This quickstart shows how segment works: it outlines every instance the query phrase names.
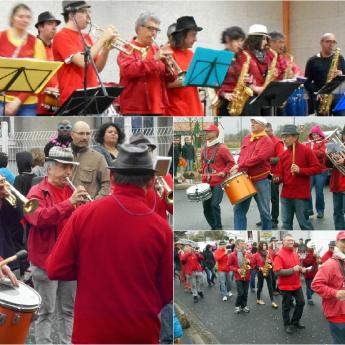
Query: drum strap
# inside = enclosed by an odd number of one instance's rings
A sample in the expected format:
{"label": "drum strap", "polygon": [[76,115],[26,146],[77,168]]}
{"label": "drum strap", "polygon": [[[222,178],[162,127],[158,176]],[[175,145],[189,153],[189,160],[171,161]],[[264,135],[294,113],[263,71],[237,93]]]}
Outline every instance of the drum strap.
{"label": "drum strap", "polygon": [[[210,159],[207,159],[207,145],[205,145],[204,150],[204,159],[207,166],[206,168],[207,174],[211,174],[212,172],[210,165],[215,162],[215,156],[218,149],[219,143],[217,143],[214,147],[212,152],[211,157]],[[209,177],[206,179],[210,180],[211,176],[207,176]]]}

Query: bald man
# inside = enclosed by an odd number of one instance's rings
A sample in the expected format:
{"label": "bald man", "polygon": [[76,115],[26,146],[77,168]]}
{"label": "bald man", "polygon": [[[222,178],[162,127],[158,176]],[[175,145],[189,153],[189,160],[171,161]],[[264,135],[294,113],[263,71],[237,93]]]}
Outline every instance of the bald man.
{"label": "bald man", "polygon": [[75,160],[79,162],[79,166],[74,168],[72,181],[75,186],[83,185],[91,197],[92,199],[97,199],[110,194],[109,188],[110,182],[109,170],[105,167],[107,166],[105,158],[100,153],[89,147],[91,136],[91,131],[89,125],[83,121],[77,121],[73,126],[71,134],[72,140],[71,146]]}
{"label": "bald man", "polygon": [[[316,96],[315,93],[325,85],[334,55],[334,51],[337,45],[336,36],[332,33],[326,33],[321,36],[320,40],[321,52],[315,55],[308,60],[306,65],[305,76],[307,80],[304,85],[309,94],[309,115],[315,112],[318,116],[318,111],[320,103],[320,96]],[[340,55],[336,70],[332,74],[332,78],[338,75],[345,74],[345,61],[342,55]],[[329,116],[330,115],[345,116],[345,111],[342,111],[334,113],[332,110],[338,102],[342,95],[334,95]]]}

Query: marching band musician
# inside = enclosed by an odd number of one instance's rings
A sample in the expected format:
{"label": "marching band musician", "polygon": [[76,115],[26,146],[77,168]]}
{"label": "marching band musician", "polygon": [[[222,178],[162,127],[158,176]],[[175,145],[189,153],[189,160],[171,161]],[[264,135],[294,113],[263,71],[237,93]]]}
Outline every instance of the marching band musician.
{"label": "marching band musician", "polygon": [[212,230],[222,230],[222,225],[220,204],[222,200],[224,192],[223,193],[222,184],[228,175],[230,170],[235,164],[233,157],[226,146],[219,141],[219,128],[214,125],[210,125],[205,129],[206,137],[206,142],[204,147],[201,152],[201,167],[199,172],[202,174],[202,182],[210,185],[212,196],[210,199],[203,201],[203,208],[205,217]]}
{"label": "marching band musician", "polygon": [[302,230],[313,230],[313,226],[307,215],[308,205],[310,197],[310,176],[320,173],[322,169],[316,156],[312,150],[299,142],[299,132],[295,125],[290,124],[284,126],[281,133],[282,138],[287,148],[282,155],[279,161],[276,174],[273,178],[273,183],[278,183],[282,182],[283,186],[281,192],[282,230],[293,230],[293,219],[295,213],[299,224]]}
{"label": "marching band musician", "polygon": [[164,115],[175,116],[184,116],[188,115],[195,116],[203,116],[203,111],[199,96],[197,87],[189,86],[183,88],[183,74],[180,76],[177,74],[180,70],[182,74],[187,71],[192,60],[194,54],[191,49],[197,40],[197,33],[203,29],[198,27],[193,17],[188,16],[184,16],[177,19],[175,29],[171,34],[170,46],[172,53],[170,63],[174,60],[179,68],[177,69],[174,82],[167,82],[167,89],[169,101],[169,105]]}
{"label": "marching band musician", "polygon": [[160,20],[154,13],[148,12],[143,12],[137,19],[135,25],[135,30],[137,35],[130,43],[136,48],[129,48],[133,51],[129,54],[122,52],[118,55],[117,62],[120,69],[120,84],[125,87],[120,97],[120,110],[123,115],[134,115],[138,116],[143,115],[163,115],[166,109],[169,104],[166,87],[165,80],[172,81],[176,79],[168,73],[164,59],[171,54],[171,50],[167,46],[160,48],[153,42],[160,30]]}
{"label": "marching band musician", "polygon": [[[52,42],[54,37],[56,33],[57,27],[60,25],[61,21],[57,19],[48,11],[39,14],[37,22],[35,25],[38,31],[38,37],[44,45],[46,54],[46,59],[49,61],[54,61],[54,57],[52,47]],[[57,98],[59,93],[57,75],[54,75],[49,81],[46,85],[45,89],[39,94],[39,97],[37,111],[37,115],[53,115],[55,112],[50,109],[46,109],[44,106],[45,92],[51,92],[53,97]]]}
{"label": "marching band musician", "polygon": [[[64,103],[76,89],[84,88],[85,66],[84,46],[78,30],[84,30],[91,22],[91,17],[90,6],[84,1],[63,1],[62,3],[64,20],[66,24],[55,36],[53,43],[53,52],[55,60],[64,62],[63,66],[59,69],[57,73],[60,90],[60,106]],[[90,48],[90,58],[94,59],[98,72],[102,71],[107,61],[111,45],[117,38],[114,27],[110,26],[103,30],[103,33],[94,45],[89,35],[83,34],[84,39]],[[87,87],[94,87],[98,85],[98,81],[96,73],[90,63],[86,75]]]}
{"label": "marching band musician", "polygon": [[[12,9],[10,17],[10,28],[4,31],[0,32],[0,56],[10,58],[32,58],[45,60],[46,58],[45,50],[42,41],[37,38],[27,31],[32,19],[32,11],[26,4],[18,4]],[[31,93],[25,92],[6,92],[5,109],[5,116],[36,116],[37,101],[37,97]],[[4,99],[0,95],[0,114],[3,115]]]}
{"label": "marching band musician", "polygon": [[327,260],[333,256],[335,244],[336,244],[335,241],[330,241],[328,245],[328,249],[325,254],[321,257],[321,262],[322,264],[326,262]]}
{"label": "marching band musician", "polygon": [[236,284],[237,290],[237,297],[235,303],[235,308],[234,313],[238,314],[241,312],[248,313],[251,311],[247,305],[248,294],[250,278],[250,267],[249,263],[250,261],[248,253],[246,251],[246,243],[241,239],[237,239],[235,243],[236,248],[229,256],[228,260],[228,264],[230,268],[230,271],[234,272],[234,276]]}
{"label": "marching band musician", "polygon": [[30,262],[32,275],[35,288],[42,298],[42,304],[39,311],[35,331],[35,338],[37,343],[44,344],[52,343],[51,334],[55,305],[59,313],[58,322],[60,330],[59,334],[61,343],[70,343],[71,339],[74,302],[76,285],[75,281],[67,282],[58,280],[54,281],[48,278],[46,270],[46,262],[65,224],[77,206],[85,203],[87,194],[85,188],[79,185],[74,192],[67,183],[67,178],[71,178],[73,166],[80,164],[74,160],[71,149],[55,146],[48,152],[50,156],[46,157],[48,174],[39,184],[33,186],[26,197],[39,199],[39,207],[31,214],[25,215],[25,220],[31,225],[28,242],[28,258]]}
{"label": "marching band musician", "polygon": [[[173,190],[173,180],[172,176],[168,173],[167,175],[160,177],[156,177],[156,181],[156,185],[147,189],[146,196],[147,203],[150,208],[154,207],[155,212],[162,216],[165,219],[167,219],[167,213],[173,215],[173,202],[169,200],[168,193],[167,189],[163,186],[157,185],[159,182],[157,179],[162,178],[170,189]],[[145,144],[149,147],[149,151],[153,156],[153,152],[157,146],[150,142],[148,138],[142,134],[137,134],[139,135],[134,135],[129,139],[129,143],[133,145]],[[163,188],[163,190],[160,189]]]}
{"label": "marching band musician", "polygon": [[[300,321],[302,316],[305,303],[300,278],[300,272],[305,273],[306,269],[300,266],[300,260],[294,248],[294,240],[292,235],[288,234],[283,237],[283,246],[279,251],[275,257],[273,267],[278,276],[278,287],[283,297],[282,304],[282,313],[285,332],[289,334],[293,334],[293,328],[300,329],[304,329],[305,327]],[[295,298],[296,304],[291,320],[290,318],[291,298]]]}
{"label": "marching band musician", "polygon": [[[235,174],[239,172],[246,172],[254,184],[257,192],[254,196],[254,198],[258,206],[263,230],[271,230],[272,228],[270,209],[271,190],[268,178],[270,171],[270,159],[273,155],[274,149],[272,141],[265,131],[267,123],[266,118],[258,116],[259,117],[251,117],[251,133],[244,137],[241,146],[240,155],[237,164],[231,167],[230,174]],[[247,230],[247,215],[252,197],[250,197],[234,206],[234,230]]]}
{"label": "marching band musician", "polygon": [[265,303],[261,298],[261,294],[264,282],[265,279],[268,289],[272,307],[273,308],[277,309],[278,305],[275,303],[274,299],[271,275],[271,271],[273,267],[273,260],[267,247],[267,243],[260,241],[258,247],[258,251],[254,255],[253,262],[253,266],[257,269],[258,275],[257,298],[257,304],[264,305]]}

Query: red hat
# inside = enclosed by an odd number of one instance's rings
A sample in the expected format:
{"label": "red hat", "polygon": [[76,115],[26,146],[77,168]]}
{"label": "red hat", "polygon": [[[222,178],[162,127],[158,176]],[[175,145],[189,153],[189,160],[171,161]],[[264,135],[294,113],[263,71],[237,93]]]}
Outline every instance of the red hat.
{"label": "red hat", "polygon": [[214,131],[218,133],[219,135],[219,128],[213,124],[209,125],[205,130],[206,131]]}
{"label": "red hat", "polygon": [[342,231],[338,233],[336,238],[336,242],[337,241],[345,239],[345,231]]}

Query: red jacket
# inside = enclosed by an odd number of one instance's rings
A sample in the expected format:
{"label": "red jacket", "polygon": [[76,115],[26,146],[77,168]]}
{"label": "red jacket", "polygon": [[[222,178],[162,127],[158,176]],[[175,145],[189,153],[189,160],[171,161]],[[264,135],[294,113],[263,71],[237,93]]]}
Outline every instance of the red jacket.
{"label": "red jacket", "polygon": [[273,261],[274,261],[275,258],[277,254],[277,252],[275,252],[272,248],[268,248],[269,254]]}
{"label": "red jacket", "polygon": [[333,251],[329,250],[321,257],[321,260],[322,264],[326,262],[327,260],[333,256]]}
{"label": "red jacket", "polygon": [[333,192],[344,192],[345,190],[345,176],[341,174],[339,170],[337,168],[333,167],[331,171],[330,184],[329,182],[330,191]]}
{"label": "red jacket", "polygon": [[327,169],[325,165],[326,157],[325,150],[326,152],[326,145],[324,141],[320,142],[316,142],[310,141],[306,143],[306,146],[310,148],[315,154],[322,168],[322,171],[325,171]]}
{"label": "red jacket", "polygon": [[[260,253],[259,251],[255,253],[253,257],[253,264],[254,268],[258,267],[256,268],[264,267],[265,263],[264,259]],[[268,259],[268,260],[272,265],[273,261],[269,251],[267,251]]]}
{"label": "red jacket", "polygon": [[[240,274],[238,272],[239,267],[237,253],[237,249],[236,249],[229,255],[228,262],[228,266],[230,267],[230,271],[234,272],[234,277],[236,281],[242,280],[245,281],[250,281],[250,269],[247,270],[245,278],[241,278]],[[247,259],[248,263],[249,265],[250,263],[250,258],[248,253],[244,252],[243,256]]]}
{"label": "red jacket", "polygon": [[[31,225],[28,240],[28,258],[31,263],[43,269],[46,269],[46,261],[54,246],[60,234],[58,229],[62,229],[61,224],[65,223],[72,214],[75,209],[69,199],[59,203],[54,200],[53,191],[46,177],[38,184],[33,186],[30,190],[27,196],[28,199],[35,198],[39,200],[39,207],[31,214],[25,215],[25,220]],[[69,198],[73,193],[70,187],[66,187],[69,191]]]}
{"label": "red jacket", "polygon": [[292,159],[292,147],[289,147],[283,154],[278,164],[276,176],[279,176],[283,184],[281,193],[281,197],[291,199],[310,199],[310,176],[318,174],[322,171],[322,169],[317,158],[312,150],[299,142],[296,142],[295,151],[295,164],[299,166],[300,172],[297,174],[292,175],[291,171]]}
{"label": "red jacket", "polygon": [[[291,249],[284,247],[282,247],[275,257],[273,266],[275,273],[282,269],[290,269],[297,265],[301,264],[300,263],[299,257],[293,248]],[[294,272],[293,274],[285,276],[278,275],[278,289],[283,290],[291,291],[299,289],[301,287],[300,276],[299,272]]]}
{"label": "red jacket", "polygon": [[318,270],[318,263],[316,258],[314,255],[314,250],[308,248],[306,257],[302,261],[302,266],[304,267],[308,267],[312,266],[312,269],[307,271],[304,275],[305,278],[314,278]]}
{"label": "red jacket", "polygon": [[263,62],[260,62],[252,52],[248,50],[245,51],[251,56],[250,67],[250,73],[253,77],[253,83],[257,86],[263,86],[265,81],[265,77],[266,73],[267,73],[269,60],[268,61],[267,55]]}
{"label": "red jacket", "polygon": [[[269,137],[270,137],[273,143],[274,147],[274,153],[272,158],[281,157],[284,152],[285,148],[284,149],[284,144],[281,138],[278,137],[274,135],[270,135]],[[274,165],[271,164],[271,173],[274,174],[276,173],[277,167],[278,162]]]}
{"label": "red jacket", "polygon": [[218,271],[223,272],[228,272],[230,271],[230,267],[228,265],[228,256],[229,256],[226,249],[220,248],[219,248],[215,251],[214,256],[214,257],[217,262],[218,267]]}
{"label": "red jacket", "polygon": [[[338,261],[334,255],[331,259],[327,260],[320,268],[315,276],[311,286],[313,290],[322,297],[323,312],[327,320],[333,322],[345,322],[345,300],[340,300],[336,298],[336,291],[341,290],[345,290],[344,284],[345,280],[340,269]],[[343,264],[345,268],[345,263],[343,260]]]}
{"label": "red jacket", "polygon": [[50,280],[77,280],[77,286],[74,310],[74,318],[72,343],[94,344],[127,343],[142,343],[146,344],[159,343],[160,322],[158,315],[163,306],[170,302],[173,296],[173,235],[169,224],[146,205],[145,192],[142,188],[130,185],[123,186],[117,185],[113,194],[102,198],[77,209],[67,223],[58,241],[47,262],[47,272]]}
{"label": "red jacket", "polygon": [[[202,148],[201,155],[202,167],[201,165],[202,182],[209,183],[212,187],[219,184],[226,180],[228,174],[230,170],[235,164],[234,160],[228,148],[223,144],[218,144],[217,150],[214,158],[214,162],[210,162],[211,174],[222,172],[226,173],[224,178],[217,176],[211,176],[210,180],[207,180],[207,165],[205,161],[205,147]],[[214,145],[206,148],[206,155],[208,160],[211,160],[213,151],[215,147]]]}
{"label": "red jacket", "polygon": [[[159,48],[152,44],[146,58],[142,59],[141,53],[135,49],[130,56],[122,52],[118,55],[117,60],[120,70],[120,84],[125,87],[120,97],[120,109],[122,114],[152,114],[154,111],[152,102],[153,98],[159,103],[160,110],[160,114],[164,113],[165,109],[169,104],[166,87],[165,79],[168,78],[165,64],[161,61],[154,60],[153,56]],[[132,39],[131,43],[137,46],[142,47],[138,42]],[[154,87],[154,93],[151,92]]]}
{"label": "red jacket", "polygon": [[199,260],[203,259],[205,257],[199,253],[191,252],[187,252],[189,253],[184,253],[181,257],[181,262],[184,266],[185,272],[185,274],[190,275],[192,275],[193,271],[202,271],[202,267],[200,264]]}
{"label": "red jacket", "polygon": [[253,181],[254,182],[267,178],[271,167],[270,162],[270,158],[273,157],[274,151],[274,146],[272,141],[270,137],[266,135],[254,141],[250,141],[252,135],[248,134],[243,140],[238,161],[239,171],[246,171]]}

